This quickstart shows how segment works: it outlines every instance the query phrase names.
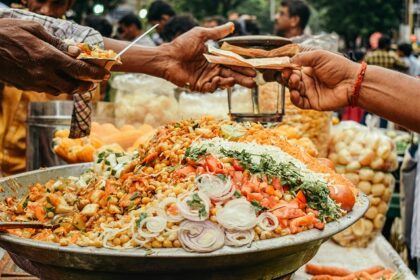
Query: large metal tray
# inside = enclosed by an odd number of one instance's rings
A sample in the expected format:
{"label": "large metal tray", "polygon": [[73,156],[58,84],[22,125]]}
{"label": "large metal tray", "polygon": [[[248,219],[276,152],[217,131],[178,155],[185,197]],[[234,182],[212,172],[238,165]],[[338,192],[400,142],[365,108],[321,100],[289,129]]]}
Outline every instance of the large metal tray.
{"label": "large metal tray", "polygon": [[[365,195],[360,194],[352,212],[337,221],[328,223],[323,231],[314,229],[297,234],[273,239],[254,242],[251,246],[239,248],[225,247],[215,252],[204,254],[187,252],[181,249],[170,249],[144,250],[140,249],[120,250],[115,250],[73,246],[63,247],[53,243],[42,242],[21,238],[7,234],[0,234],[0,246],[7,250],[15,261],[20,267],[44,280],[50,280],[121,279],[248,279],[275,279],[284,277],[291,274],[313,257],[319,249],[320,245],[336,233],[348,227],[359,219],[367,210],[369,202]],[[22,196],[27,192],[27,186],[36,182],[45,182],[50,179],[65,176],[76,176],[88,168],[91,164],[79,164],[51,168],[30,172],[0,180],[0,184],[6,192],[0,194],[0,200],[13,193]],[[14,192],[15,181],[23,187]]]}

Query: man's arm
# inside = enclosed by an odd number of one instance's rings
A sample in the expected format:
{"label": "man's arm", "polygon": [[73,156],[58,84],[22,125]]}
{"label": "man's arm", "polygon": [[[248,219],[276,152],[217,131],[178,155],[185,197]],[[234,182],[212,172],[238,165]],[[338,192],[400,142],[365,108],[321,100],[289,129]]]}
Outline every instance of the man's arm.
{"label": "man's arm", "polygon": [[[218,65],[208,63],[203,54],[207,52],[206,42],[209,40],[218,40],[223,38],[230,34],[233,29],[233,24],[227,24],[213,29],[203,28],[195,28],[180,36],[170,43],[164,44],[158,47],[134,46],[122,56],[122,65],[117,65],[111,70],[118,71],[144,73],[166,79],[181,87],[189,87],[192,91],[211,92],[219,88],[224,88],[232,86],[237,83],[247,87],[252,87],[255,83],[253,79],[255,75],[255,71],[251,69],[241,68],[228,68]],[[106,38],[104,41],[106,49],[112,49],[117,52],[123,49],[128,43]]]}
{"label": "man's arm", "polygon": [[[287,84],[291,91],[291,101],[300,108],[320,110],[335,110],[345,106],[349,106],[354,89],[354,85],[360,70],[360,64],[351,61],[341,56],[325,51],[314,51],[301,53],[292,58],[292,62],[303,67],[301,71],[284,71],[280,81]],[[409,129],[420,132],[420,80],[407,75],[380,67],[369,65],[364,78],[358,100],[358,106],[364,109],[401,125]]]}

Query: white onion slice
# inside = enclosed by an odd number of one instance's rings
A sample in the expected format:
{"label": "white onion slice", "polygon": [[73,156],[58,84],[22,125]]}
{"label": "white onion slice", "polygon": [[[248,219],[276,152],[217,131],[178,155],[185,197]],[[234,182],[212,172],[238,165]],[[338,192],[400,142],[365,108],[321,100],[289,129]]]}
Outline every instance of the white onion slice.
{"label": "white onion slice", "polygon": [[[203,221],[207,219],[208,219],[211,202],[207,195],[202,192],[198,191],[199,192],[194,192],[188,193],[179,200],[178,199],[177,205],[178,209],[183,217],[186,219],[193,221]],[[195,194],[199,195],[198,196],[201,200],[205,213],[200,214],[199,209],[193,209],[188,205],[188,201],[192,200]]]}
{"label": "white onion slice", "polygon": [[146,213],[148,217],[156,217],[154,216],[166,217],[166,215],[164,209],[157,207],[153,206],[146,208]]}
{"label": "white onion slice", "polygon": [[[165,218],[158,216],[154,216],[156,217],[150,217],[143,219],[140,223],[138,230],[138,234],[143,237],[146,238],[150,238],[157,237],[160,233],[166,229],[167,225],[167,221]],[[148,230],[146,231],[144,230],[144,226]]]}
{"label": "white onion slice", "polygon": [[228,230],[234,230],[243,231],[251,229],[256,226],[257,220],[256,214],[254,208],[249,201],[243,198],[232,200],[226,203],[224,207],[217,212],[216,217],[218,223]]}
{"label": "white onion slice", "polygon": [[[276,229],[279,225],[278,219],[275,215],[270,212],[263,212],[258,218],[258,225],[262,230],[267,231],[272,231]],[[271,224],[270,222],[271,220]]]}
{"label": "white onion slice", "polygon": [[235,189],[231,183],[230,178],[227,178],[226,182],[222,180],[222,179],[215,175],[209,174],[203,174],[196,177],[195,181],[198,189],[208,195],[209,198],[217,202],[221,202],[228,199],[234,195]]}
{"label": "white onion slice", "polygon": [[254,239],[255,235],[255,233],[254,229],[249,229],[251,230],[243,231],[226,231],[225,234],[225,243],[226,245],[238,247],[248,245],[252,243]]}
{"label": "white onion slice", "polygon": [[224,245],[225,239],[224,233],[220,226],[209,221],[200,222],[190,221],[185,221],[180,224],[180,227],[178,233],[178,239],[183,247],[186,251],[195,252],[200,252],[205,253],[214,251],[220,248]]}
{"label": "white onion slice", "polygon": [[179,222],[185,219],[184,218],[181,214],[174,214],[176,215],[169,213],[166,209],[166,207],[172,204],[175,204],[179,201],[174,197],[168,197],[166,198],[160,202],[159,206],[164,212],[166,219],[170,222]]}

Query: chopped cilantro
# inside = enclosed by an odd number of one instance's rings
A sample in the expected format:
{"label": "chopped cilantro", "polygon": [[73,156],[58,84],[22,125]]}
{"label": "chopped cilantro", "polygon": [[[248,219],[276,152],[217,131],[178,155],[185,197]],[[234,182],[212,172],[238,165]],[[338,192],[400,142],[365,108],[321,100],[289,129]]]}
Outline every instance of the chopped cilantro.
{"label": "chopped cilantro", "polygon": [[242,197],[242,194],[237,190],[235,190],[234,195],[233,193],[234,197],[238,198]]}
{"label": "chopped cilantro", "polygon": [[222,174],[217,174],[216,176],[222,180],[222,181],[226,182],[227,180],[228,179],[226,175]]}
{"label": "chopped cilantro", "polygon": [[203,201],[196,192],[191,196],[192,200],[187,200],[187,204],[190,208],[194,210],[198,210],[199,216],[200,218],[206,216],[207,214]]}
{"label": "chopped cilantro", "polygon": [[252,206],[254,207],[256,212],[259,212],[269,210],[265,207],[264,207],[258,203],[258,202],[254,200],[255,201],[251,201]]}
{"label": "chopped cilantro", "polygon": [[133,194],[130,198],[130,200],[134,200],[139,197],[140,197],[140,194],[137,192],[133,193]]}
{"label": "chopped cilantro", "polygon": [[207,149],[204,147],[194,148],[188,147],[186,150],[184,157],[184,159],[189,158],[193,160],[194,161],[198,161],[199,158],[207,153]]}
{"label": "chopped cilantro", "polygon": [[[238,160],[244,168],[253,174],[261,174],[266,175],[270,178],[279,177],[284,185],[289,186],[289,190],[292,195],[297,193],[301,189],[307,198],[308,206],[311,208],[319,211],[321,220],[325,220],[327,218],[335,219],[341,216],[341,211],[339,205],[332,200],[329,196],[329,190],[325,182],[314,180],[316,181],[311,181],[305,180],[298,167],[290,162],[285,162],[277,163],[270,155],[266,154],[260,155],[256,154],[252,154],[243,150],[241,152],[237,151],[230,151],[222,148],[221,152],[224,156],[233,158]],[[259,157],[259,162],[255,163],[252,159],[252,157]]]}
{"label": "chopped cilantro", "polygon": [[22,205],[23,209],[26,209],[27,205],[28,205],[29,197],[30,196],[26,196],[26,197]]}
{"label": "chopped cilantro", "polygon": [[142,220],[143,220],[148,217],[148,214],[146,213],[141,213],[139,219],[137,219],[135,223],[136,223],[136,226],[139,227]]}

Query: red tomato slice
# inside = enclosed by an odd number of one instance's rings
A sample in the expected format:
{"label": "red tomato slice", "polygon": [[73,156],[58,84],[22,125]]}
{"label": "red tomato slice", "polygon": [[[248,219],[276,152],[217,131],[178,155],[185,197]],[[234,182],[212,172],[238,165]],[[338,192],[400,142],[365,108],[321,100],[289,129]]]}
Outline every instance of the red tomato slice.
{"label": "red tomato slice", "polygon": [[254,200],[259,202],[260,201],[263,199],[263,195],[259,193],[248,193],[247,197],[248,201],[254,201]]}
{"label": "red tomato slice", "polygon": [[236,171],[244,171],[244,169],[238,160],[234,159],[233,162],[233,167],[235,170]]}
{"label": "red tomato slice", "polygon": [[306,207],[307,203],[306,197],[305,197],[304,193],[300,190],[297,194],[296,198],[298,203],[299,207],[300,208],[302,209]]}
{"label": "red tomato slice", "polygon": [[334,186],[329,186],[330,193],[329,196],[342,206],[341,207],[341,208],[346,211],[351,211],[355,203],[356,198],[353,192],[349,187],[342,185],[336,185]]}

